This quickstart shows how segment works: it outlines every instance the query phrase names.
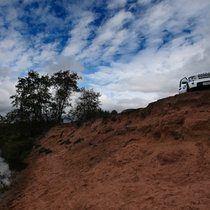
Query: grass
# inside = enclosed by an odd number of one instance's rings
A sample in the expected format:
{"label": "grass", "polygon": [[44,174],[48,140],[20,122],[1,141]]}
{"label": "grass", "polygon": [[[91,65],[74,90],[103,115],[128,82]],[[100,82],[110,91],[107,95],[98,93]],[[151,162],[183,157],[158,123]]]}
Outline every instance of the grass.
{"label": "grass", "polygon": [[62,142],[60,145],[67,144],[67,145],[72,143],[69,139],[67,140]]}
{"label": "grass", "polygon": [[36,150],[37,149],[42,146],[38,144],[34,146]]}
{"label": "grass", "polygon": [[71,142],[68,138],[68,140],[64,141],[65,144],[71,144]]}
{"label": "grass", "polygon": [[79,138],[73,143],[76,144],[77,144],[83,141],[85,139],[81,138]]}
{"label": "grass", "polygon": [[40,154],[43,153],[47,154],[52,153],[52,150],[44,148],[43,146],[39,151],[38,153]]}
{"label": "grass", "polygon": [[58,143],[62,142],[62,138],[61,140],[58,140],[57,144]]}

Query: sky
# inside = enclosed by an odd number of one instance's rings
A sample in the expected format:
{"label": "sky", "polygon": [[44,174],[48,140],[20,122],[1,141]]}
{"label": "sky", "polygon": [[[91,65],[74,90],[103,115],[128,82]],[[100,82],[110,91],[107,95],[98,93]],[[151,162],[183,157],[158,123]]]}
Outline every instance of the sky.
{"label": "sky", "polygon": [[85,0],[0,0],[0,114],[4,114],[11,109],[11,103],[10,96],[14,94],[18,77],[26,76],[29,70],[34,70],[44,74],[51,74],[60,70],[70,70],[78,73],[83,78],[79,83],[80,87],[94,88],[94,90],[101,93],[102,109],[122,111],[123,109],[145,107],[151,102],[178,93],[179,80],[184,77],[203,72],[209,72],[210,62],[210,0],[204,0]]}

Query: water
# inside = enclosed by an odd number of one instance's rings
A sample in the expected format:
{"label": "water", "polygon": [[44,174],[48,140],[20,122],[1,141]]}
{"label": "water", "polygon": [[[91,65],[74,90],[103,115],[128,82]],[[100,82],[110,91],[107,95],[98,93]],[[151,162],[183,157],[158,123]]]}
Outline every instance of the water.
{"label": "water", "polygon": [[10,181],[11,179],[12,173],[9,168],[8,164],[6,163],[2,157],[0,157],[0,197],[1,199],[1,194],[4,190],[4,189],[10,185]]}

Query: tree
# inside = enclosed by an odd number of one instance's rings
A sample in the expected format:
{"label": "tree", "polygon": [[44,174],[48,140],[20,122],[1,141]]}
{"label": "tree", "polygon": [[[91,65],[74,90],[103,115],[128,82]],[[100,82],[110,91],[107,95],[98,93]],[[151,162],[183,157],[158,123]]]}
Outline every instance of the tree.
{"label": "tree", "polygon": [[5,119],[0,113],[0,123],[2,123],[6,120]]}
{"label": "tree", "polygon": [[56,122],[60,123],[62,120],[62,114],[66,113],[65,112],[66,107],[71,105],[70,101],[71,101],[70,97],[73,91],[79,91],[79,89],[77,85],[77,80],[81,78],[77,75],[77,73],[71,72],[67,70],[68,71],[60,71],[56,73],[52,76],[52,82],[55,90],[55,94],[54,94],[52,106],[53,110],[53,115],[56,121]]}
{"label": "tree", "polygon": [[15,108],[10,115],[14,121],[28,122],[45,122],[54,121],[58,123],[62,122],[62,116],[65,112],[66,107],[70,106],[70,98],[72,91],[79,91],[77,84],[77,80],[81,78],[76,73],[68,71],[60,71],[56,73],[51,76],[45,75],[40,76],[37,72],[33,71],[29,71],[27,76],[23,78],[18,78],[18,83],[16,86],[16,94],[10,97],[13,99],[12,103]]}
{"label": "tree", "polygon": [[24,160],[31,150],[35,142],[37,136],[48,129],[57,122],[61,122],[63,113],[65,113],[65,109],[70,105],[70,98],[72,91],[78,91],[77,82],[79,78],[77,74],[69,71],[61,71],[56,73],[51,76],[47,75],[41,75],[34,71],[29,71],[27,76],[22,78],[18,78],[18,82],[16,86],[16,94],[12,96],[12,103],[15,108],[7,114],[4,118],[0,115],[0,141],[1,155],[9,164],[11,169],[20,170],[26,166]]}
{"label": "tree", "polygon": [[100,93],[96,92],[95,93],[93,89],[87,89],[83,88],[82,90],[81,88],[81,94],[76,102],[76,104],[75,108],[70,111],[69,116],[70,114],[70,119],[74,121],[76,120],[79,121],[84,121],[95,118],[101,110],[100,107],[100,103],[99,96],[100,98]]}
{"label": "tree", "polygon": [[51,83],[50,79],[48,75],[44,76],[40,76],[37,72],[33,71],[29,71],[27,77],[22,78],[18,78],[18,83],[16,86],[16,94],[10,97],[13,99],[12,103],[15,108],[16,106],[17,119],[21,121],[43,121],[46,116],[50,103],[51,95],[50,91]]}

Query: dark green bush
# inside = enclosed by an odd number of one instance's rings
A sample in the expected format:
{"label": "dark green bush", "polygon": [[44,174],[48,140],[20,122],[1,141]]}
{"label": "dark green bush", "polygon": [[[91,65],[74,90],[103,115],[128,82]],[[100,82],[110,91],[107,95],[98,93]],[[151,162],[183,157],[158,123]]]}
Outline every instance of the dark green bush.
{"label": "dark green bush", "polygon": [[39,136],[53,125],[55,124],[50,123],[41,123],[43,122],[37,123],[38,122],[30,123],[26,123],[20,122],[18,123],[0,123],[0,143],[1,155],[6,161],[8,163],[11,170],[20,170],[24,169],[27,165],[24,161],[24,160],[31,151],[34,145],[36,149],[37,148],[41,146],[35,144],[35,142],[38,136]]}
{"label": "dark green bush", "polygon": [[119,113],[115,110],[112,110],[111,115],[117,115]]}
{"label": "dark green bush", "polygon": [[17,140],[11,140],[6,142],[2,148],[1,156],[7,161],[10,167],[10,169],[15,170],[20,170],[25,168],[27,164],[23,162],[25,161],[24,160],[31,150],[33,145],[33,143],[31,139],[26,139],[24,140],[19,141]]}
{"label": "dark green bush", "polygon": [[[0,183],[0,194],[2,194],[8,190],[10,188],[8,186],[2,183]],[[1,176],[0,178],[1,180]]]}
{"label": "dark green bush", "polygon": [[[74,91],[78,92],[79,90],[76,82],[81,78],[75,73],[68,70],[55,73],[51,76],[47,75],[39,75],[39,73],[34,71],[29,71],[27,76],[23,78],[19,77],[16,87],[16,94],[11,96],[12,102],[14,109],[8,113],[4,117],[0,115],[0,142],[1,156],[9,163],[10,169],[19,170],[25,167],[25,163],[23,161],[30,152],[35,144],[36,139],[44,132],[57,123],[62,123],[63,121],[62,117],[66,108],[71,106],[70,101],[70,97]],[[44,152],[48,154],[53,151],[41,148],[39,151],[40,153]],[[60,135],[60,139],[63,135],[63,131]],[[36,145],[35,148],[39,148],[41,146]],[[71,142],[67,141],[64,143],[68,144]],[[51,91],[53,89],[53,94]]]}

